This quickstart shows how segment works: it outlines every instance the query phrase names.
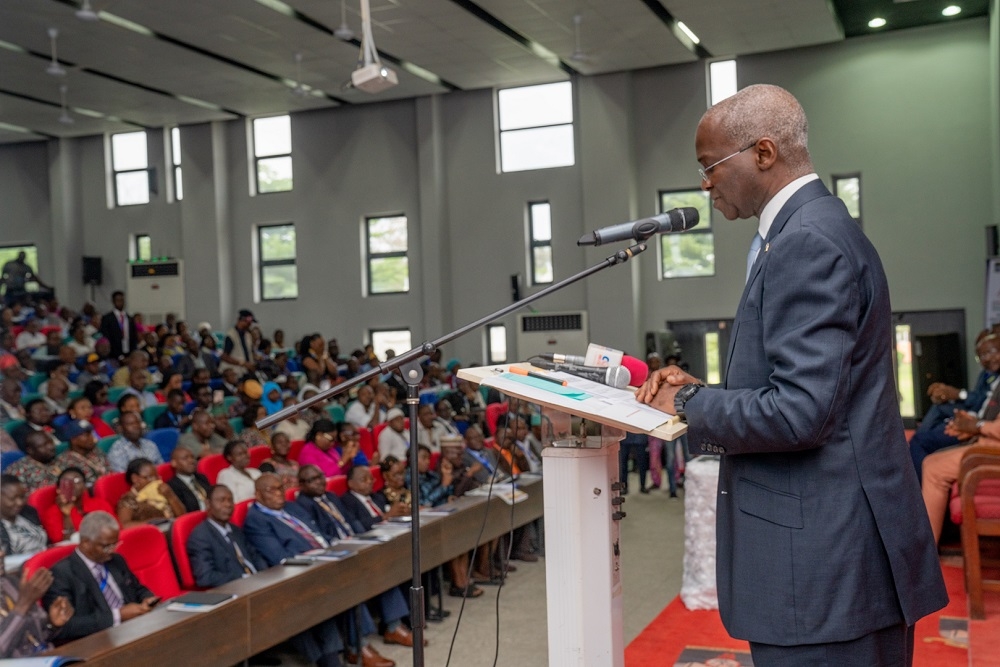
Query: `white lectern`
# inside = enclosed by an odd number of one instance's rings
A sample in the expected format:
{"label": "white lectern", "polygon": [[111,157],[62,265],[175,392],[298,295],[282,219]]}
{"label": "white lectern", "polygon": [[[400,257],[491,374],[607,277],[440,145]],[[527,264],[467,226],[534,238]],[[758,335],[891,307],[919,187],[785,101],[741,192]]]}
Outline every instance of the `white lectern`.
{"label": "white lectern", "polygon": [[[687,430],[677,419],[637,403],[630,390],[619,390],[562,373],[541,372],[567,382],[566,386],[508,373],[509,365],[461,369],[458,377],[497,388],[507,396],[542,406],[543,435],[545,543],[549,667],[624,667],[619,529],[618,521],[625,516],[620,492],[618,456],[619,442],[626,432],[647,433],[671,441]],[[519,368],[530,368],[529,364],[514,364]]]}

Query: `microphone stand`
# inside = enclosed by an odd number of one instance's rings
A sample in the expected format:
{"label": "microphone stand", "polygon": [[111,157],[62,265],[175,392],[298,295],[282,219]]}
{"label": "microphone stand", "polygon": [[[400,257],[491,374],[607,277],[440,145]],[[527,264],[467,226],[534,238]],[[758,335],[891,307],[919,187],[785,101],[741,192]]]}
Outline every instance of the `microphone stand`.
{"label": "microphone stand", "polygon": [[[419,525],[419,480],[417,466],[417,416],[419,401],[419,386],[423,378],[423,372],[418,360],[433,353],[439,347],[548,295],[612,266],[624,263],[647,249],[645,241],[659,230],[649,230],[648,234],[644,231],[636,233],[636,244],[618,251],[604,260],[569,277],[432,341],[426,342],[342,383],[329,388],[296,404],[283,409],[256,422],[258,429],[267,428],[317,403],[346,392],[349,388],[400,368],[408,389],[406,401],[409,413],[410,427],[409,463],[410,469],[411,511],[412,579],[410,594],[410,611],[413,639],[413,667],[424,667],[424,593],[421,579]],[[360,627],[358,641],[360,647]]]}

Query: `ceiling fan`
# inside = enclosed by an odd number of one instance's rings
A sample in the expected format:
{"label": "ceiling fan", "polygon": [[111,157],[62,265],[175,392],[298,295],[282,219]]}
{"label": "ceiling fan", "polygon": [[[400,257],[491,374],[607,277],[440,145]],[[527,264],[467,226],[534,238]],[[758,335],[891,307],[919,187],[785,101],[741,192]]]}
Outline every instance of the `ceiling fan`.
{"label": "ceiling fan", "polygon": [[62,77],[66,75],[66,70],[59,62],[57,56],[57,40],[59,32],[56,27],[51,27],[47,30],[50,40],[51,61],[46,70],[49,75]]}
{"label": "ceiling fan", "polygon": [[577,13],[573,16],[574,34],[574,41],[575,47],[569,59],[576,62],[584,63],[592,60],[591,56],[583,50],[581,38],[581,26],[583,18],[582,13]]}
{"label": "ceiling fan", "polygon": [[341,0],[341,8],[342,20],[340,26],[337,27],[334,32],[334,36],[344,41],[350,41],[355,38],[355,34],[348,24],[346,17],[346,0]]}

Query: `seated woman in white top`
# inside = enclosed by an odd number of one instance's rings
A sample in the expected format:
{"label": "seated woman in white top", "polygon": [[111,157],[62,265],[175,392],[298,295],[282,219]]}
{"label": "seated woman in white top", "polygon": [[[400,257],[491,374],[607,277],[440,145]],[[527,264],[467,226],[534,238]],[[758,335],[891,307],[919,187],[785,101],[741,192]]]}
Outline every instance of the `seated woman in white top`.
{"label": "seated woman in white top", "polygon": [[230,463],[229,467],[222,470],[217,477],[217,484],[224,484],[232,491],[234,502],[237,503],[255,497],[255,481],[262,475],[259,469],[249,467],[250,459],[247,445],[239,440],[232,440],[227,443],[223,451],[224,458]]}

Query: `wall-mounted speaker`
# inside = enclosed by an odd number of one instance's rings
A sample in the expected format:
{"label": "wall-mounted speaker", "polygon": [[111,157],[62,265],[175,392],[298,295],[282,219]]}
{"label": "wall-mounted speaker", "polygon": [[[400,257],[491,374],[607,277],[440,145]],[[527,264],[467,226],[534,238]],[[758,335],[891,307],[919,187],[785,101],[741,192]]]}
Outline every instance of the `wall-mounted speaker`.
{"label": "wall-mounted speaker", "polygon": [[988,258],[997,256],[1000,252],[1000,233],[998,233],[998,225],[988,225],[985,227],[986,233],[986,253]]}
{"label": "wall-mounted speaker", "polygon": [[83,280],[84,284],[93,285],[101,285],[103,277],[102,261],[102,257],[89,257],[85,256],[82,258],[83,276]]}
{"label": "wall-mounted speaker", "polygon": [[521,278],[520,274],[512,274],[510,277],[510,284],[511,288],[512,302],[516,302],[521,300]]}

